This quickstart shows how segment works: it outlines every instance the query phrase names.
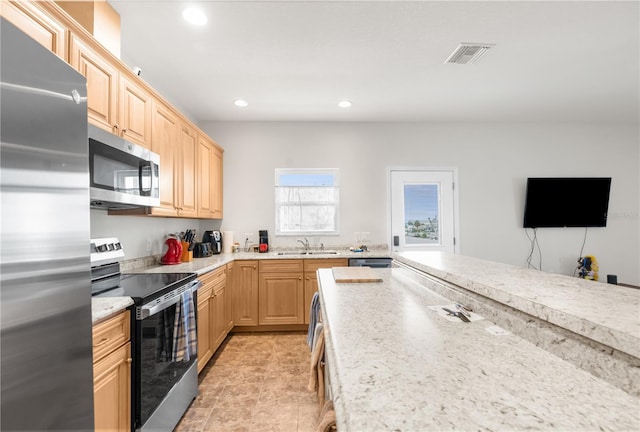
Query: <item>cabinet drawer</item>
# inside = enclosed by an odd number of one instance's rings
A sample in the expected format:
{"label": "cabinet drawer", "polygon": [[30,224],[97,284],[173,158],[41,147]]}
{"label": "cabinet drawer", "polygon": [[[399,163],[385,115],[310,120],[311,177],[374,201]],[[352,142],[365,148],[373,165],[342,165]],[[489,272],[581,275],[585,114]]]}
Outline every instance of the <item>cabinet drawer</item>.
{"label": "cabinet drawer", "polygon": [[268,272],[303,272],[303,260],[299,259],[295,259],[293,260],[264,260],[259,262],[259,270],[261,273]]}
{"label": "cabinet drawer", "polygon": [[129,341],[130,337],[130,315],[129,311],[124,311],[108,319],[93,326],[92,330],[93,336],[93,362],[98,361],[107,354]]}
{"label": "cabinet drawer", "polygon": [[327,259],[304,259],[304,272],[314,272],[318,269],[321,268],[344,267],[348,266],[348,260],[345,258],[331,258]]}
{"label": "cabinet drawer", "polygon": [[210,284],[206,284],[208,285],[203,284],[203,288],[202,286],[197,292],[197,302],[198,306],[202,305],[203,303],[208,302],[211,297],[212,297],[213,291],[213,286]]}
{"label": "cabinet drawer", "polygon": [[205,285],[209,285],[212,286],[221,284],[226,282],[226,278],[227,274],[226,265],[217,269],[199,276],[200,281]]}

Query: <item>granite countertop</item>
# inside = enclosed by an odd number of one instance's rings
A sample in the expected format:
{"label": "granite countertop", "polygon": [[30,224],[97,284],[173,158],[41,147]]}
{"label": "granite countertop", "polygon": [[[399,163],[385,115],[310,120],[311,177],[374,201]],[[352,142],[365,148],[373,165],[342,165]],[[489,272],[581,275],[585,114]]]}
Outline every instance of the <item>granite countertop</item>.
{"label": "granite countertop", "polygon": [[475,258],[436,252],[402,252],[393,255],[394,259],[449,282],[492,299],[636,357],[640,357],[640,290],[633,289],[556,274],[547,273],[539,271]]}
{"label": "granite countertop", "polygon": [[287,251],[287,255],[279,255],[278,253],[283,251],[276,251],[265,253],[248,252],[224,253],[204,258],[194,258],[192,261],[174,265],[155,265],[138,269],[128,269],[126,273],[139,272],[168,273],[175,272],[185,272],[196,273],[199,275],[204,274],[235,260],[294,259],[320,259],[343,258],[360,258],[383,257],[390,257],[390,252],[386,249],[373,249],[367,252],[352,252],[348,250],[337,250],[338,254],[316,254],[308,255],[291,253],[295,251]]}
{"label": "granite countertop", "polygon": [[92,322],[95,323],[125,309],[134,304],[133,300],[129,297],[110,297],[104,298],[92,297]]}
{"label": "granite countertop", "polygon": [[427,307],[453,303],[429,289],[430,282],[417,283],[408,268],[375,269],[384,279],[379,283],[336,284],[330,269],[319,269],[321,304],[325,325],[326,355],[339,431],[387,430],[407,431],[458,430],[573,430],[588,431],[640,429],[640,400],[626,392],[513,334],[495,335],[486,330],[494,324],[485,319],[468,323],[450,321]]}

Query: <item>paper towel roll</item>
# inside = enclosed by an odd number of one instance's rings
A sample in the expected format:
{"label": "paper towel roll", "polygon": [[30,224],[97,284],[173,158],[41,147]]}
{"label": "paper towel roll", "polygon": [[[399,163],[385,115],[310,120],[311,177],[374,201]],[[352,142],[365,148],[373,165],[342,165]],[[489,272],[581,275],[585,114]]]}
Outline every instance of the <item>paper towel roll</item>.
{"label": "paper towel roll", "polygon": [[231,231],[224,231],[222,232],[223,244],[223,252],[226,253],[231,253],[232,251],[232,246],[234,241],[233,238],[233,232]]}

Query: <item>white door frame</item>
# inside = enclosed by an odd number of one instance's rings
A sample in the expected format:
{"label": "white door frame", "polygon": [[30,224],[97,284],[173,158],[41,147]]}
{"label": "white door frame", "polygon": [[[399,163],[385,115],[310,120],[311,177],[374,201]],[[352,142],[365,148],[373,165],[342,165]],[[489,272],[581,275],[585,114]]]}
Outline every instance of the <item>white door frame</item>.
{"label": "white door frame", "polygon": [[420,167],[403,166],[399,167],[387,167],[387,195],[386,200],[387,222],[387,239],[390,252],[396,252],[397,250],[393,245],[392,228],[391,189],[391,173],[398,171],[432,171],[436,172],[447,171],[452,173],[454,186],[453,193],[453,217],[454,219],[453,224],[454,236],[455,240],[454,245],[454,253],[459,255],[461,241],[460,237],[459,222],[459,192],[458,169],[455,167]]}

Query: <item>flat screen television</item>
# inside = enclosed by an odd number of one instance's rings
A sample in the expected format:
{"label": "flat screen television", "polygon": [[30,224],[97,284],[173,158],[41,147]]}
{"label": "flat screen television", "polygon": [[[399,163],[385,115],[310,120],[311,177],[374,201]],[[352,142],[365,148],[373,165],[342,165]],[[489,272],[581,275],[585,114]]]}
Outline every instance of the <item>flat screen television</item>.
{"label": "flat screen television", "polygon": [[610,192],[611,178],[528,178],[527,184],[524,217],[524,228],[573,227],[605,227],[607,222],[607,216]]}

